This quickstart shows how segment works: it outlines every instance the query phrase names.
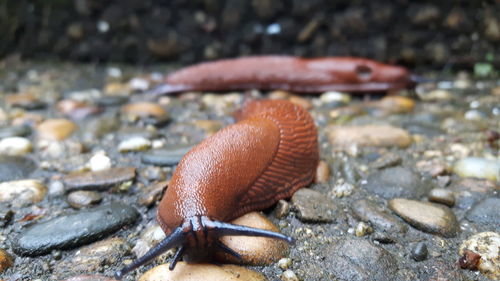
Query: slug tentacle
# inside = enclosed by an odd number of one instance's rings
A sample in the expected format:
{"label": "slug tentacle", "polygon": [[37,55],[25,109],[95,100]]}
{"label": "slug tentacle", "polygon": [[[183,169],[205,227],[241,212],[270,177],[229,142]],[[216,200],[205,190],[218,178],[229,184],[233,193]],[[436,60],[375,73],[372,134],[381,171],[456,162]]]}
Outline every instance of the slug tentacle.
{"label": "slug tentacle", "polygon": [[183,245],[181,246],[180,246],[174,256],[170,265],[169,266],[169,270],[173,270],[175,267],[177,263],[182,257],[185,251],[186,247]]}

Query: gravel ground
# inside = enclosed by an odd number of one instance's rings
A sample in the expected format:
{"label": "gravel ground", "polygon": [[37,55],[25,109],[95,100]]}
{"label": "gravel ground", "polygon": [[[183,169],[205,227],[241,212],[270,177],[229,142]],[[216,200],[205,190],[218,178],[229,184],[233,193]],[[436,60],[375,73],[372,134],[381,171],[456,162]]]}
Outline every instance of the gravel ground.
{"label": "gravel ground", "polygon": [[[500,198],[499,194],[500,80],[494,77],[483,81],[466,73],[460,73],[443,82],[421,85],[415,90],[402,92],[389,96],[351,96],[333,92],[312,96],[301,96],[281,91],[215,94],[209,93],[190,93],[148,101],[139,92],[158,83],[169,65],[139,70],[128,66],[104,66],[10,61],[0,62],[0,226],[0,278],[5,281],[22,280],[108,280],[116,270],[148,249],[163,236],[155,223],[156,206],[177,162],[189,148],[233,121],[232,114],[248,98],[278,98],[287,99],[308,109],[318,125],[322,161],[314,184],[296,193],[291,200],[281,202],[253,219],[273,222],[284,233],[295,238],[297,243],[276,257],[262,248],[260,253],[273,259],[265,265],[225,267],[180,264],[179,268],[203,273],[207,280],[237,271],[240,280],[495,280],[500,278]],[[169,259],[163,255],[156,261],[128,275],[125,280],[173,280],[161,265]]]}

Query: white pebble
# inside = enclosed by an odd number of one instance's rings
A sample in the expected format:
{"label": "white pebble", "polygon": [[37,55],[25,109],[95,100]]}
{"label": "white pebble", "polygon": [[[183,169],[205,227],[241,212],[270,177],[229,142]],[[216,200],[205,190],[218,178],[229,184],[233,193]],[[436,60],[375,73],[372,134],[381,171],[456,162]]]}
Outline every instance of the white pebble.
{"label": "white pebble", "polygon": [[123,141],[119,143],[118,148],[119,151],[121,152],[136,151],[140,151],[149,149],[151,146],[151,141],[143,137],[134,137]]}
{"label": "white pebble", "polygon": [[299,280],[295,273],[291,270],[287,270],[283,272],[281,276],[281,280],[286,281],[299,281]]}
{"label": "white pebble", "polygon": [[500,161],[498,160],[474,157],[469,157],[460,160],[456,162],[452,170],[457,174],[462,177],[471,177],[488,179],[494,181],[498,180],[500,177]]}
{"label": "white pebble", "polygon": [[99,171],[106,170],[110,168],[111,168],[111,162],[110,158],[103,153],[101,152],[102,153],[97,153],[91,157],[90,161],[89,162],[90,169],[93,171]]}
{"label": "white pebble", "polygon": [[327,92],[323,93],[320,97],[320,101],[324,104],[337,102],[342,103],[349,103],[351,99],[352,98],[348,95],[340,92],[336,92],[332,91],[331,92]]}
{"label": "white pebble", "polygon": [[149,89],[150,85],[149,81],[143,78],[142,78],[137,77],[130,80],[129,83],[130,88],[137,91],[144,91],[148,89]]}
{"label": "white pebble", "polygon": [[19,156],[24,155],[32,151],[32,146],[31,141],[27,139],[22,137],[10,137],[0,140],[0,154],[7,155],[15,156]]}
{"label": "white pebble", "polygon": [[355,235],[358,237],[364,236],[373,232],[373,230],[370,226],[363,222],[360,222],[356,227],[355,231]]}
{"label": "white pebble", "polygon": [[282,258],[277,262],[279,263],[277,263],[280,268],[285,270],[289,268],[291,266],[292,262],[293,261],[289,258]]}

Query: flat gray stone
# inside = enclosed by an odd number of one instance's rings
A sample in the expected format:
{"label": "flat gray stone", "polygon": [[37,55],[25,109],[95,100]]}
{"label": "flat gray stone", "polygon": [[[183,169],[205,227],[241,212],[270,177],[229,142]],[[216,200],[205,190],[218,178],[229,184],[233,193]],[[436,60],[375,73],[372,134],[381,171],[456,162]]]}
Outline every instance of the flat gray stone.
{"label": "flat gray stone", "polygon": [[108,205],[88,210],[81,211],[67,215],[58,217],[29,227],[23,231],[12,244],[13,249],[16,254],[30,256],[34,256],[46,254],[55,249],[71,249],[97,240],[107,235],[116,231],[125,225],[133,223],[140,215],[135,208],[121,203],[113,203]]}
{"label": "flat gray stone", "polygon": [[447,207],[443,205],[400,198],[389,200],[389,208],[411,225],[420,230],[426,232],[440,235],[446,237],[455,237],[459,229],[459,225],[453,212]]}
{"label": "flat gray stone", "polygon": [[359,200],[353,203],[352,208],[353,212],[358,218],[364,221],[368,222],[372,225],[377,229],[391,233],[405,233],[408,228],[400,219],[394,216],[383,211],[382,208],[367,200],[363,199],[364,200]]}
{"label": "flat gray stone", "polygon": [[64,183],[68,190],[83,189],[87,189],[104,190],[114,185],[127,181],[133,180],[135,177],[135,167],[118,167],[100,171],[79,173],[67,175],[63,180]]}
{"label": "flat gray stone", "polygon": [[10,181],[27,178],[31,173],[35,170],[36,166],[34,161],[28,158],[20,156],[8,156],[0,155],[0,182],[6,181]]}
{"label": "flat gray stone", "polygon": [[500,230],[500,198],[488,198],[483,200],[467,213],[466,217],[469,221],[482,224],[489,225],[496,230]]}
{"label": "flat gray stone", "polygon": [[317,191],[307,188],[303,188],[296,191],[291,200],[295,208],[298,212],[298,216],[301,221],[306,222],[332,222],[334,219],[334,214],[336,210],[336,207],[331,199],[330,199],[325,195]]}
{"label": "flat gray stone", "polygon": [[182,158],[192,147],[192,146],[187,147],[183,146],[181,147],[176,147],[166,148],[148,151],[142,155],[141,160],[144,164],[147,164],[159,166],[173,166],[178,164]]}
{"label": "flat gray stone", "polygon": [[363,187],[370,192],[380,196],[386,199],[389,199],[399,197],[416,199],[424,195],[430,189],[430,185],[425,184],[422,180],[420,175],[411,169],[403,167],[394,167],[378,171],[375,172],[368,176],[367,182]]}

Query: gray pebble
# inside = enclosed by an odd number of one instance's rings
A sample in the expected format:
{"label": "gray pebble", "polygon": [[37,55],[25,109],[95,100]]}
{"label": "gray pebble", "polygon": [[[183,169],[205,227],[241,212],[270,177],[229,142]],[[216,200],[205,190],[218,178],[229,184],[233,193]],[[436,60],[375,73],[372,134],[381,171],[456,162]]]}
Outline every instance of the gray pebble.
{"label": "gray pebble", "polygon": [[441,235],[445,237],[454,237],[460,229],[456,218],[453,212],[447,207],[442,205],[425,202],[422,202],[400,198],[389,200],[389,208],[392,210],[407,222],[416,228],[422,231]]}
{"label": "gray pebble", "polygon": [[31,128],[29,126],[25,125],[22,125],[18,126],[0,127],[0,140],[1,138],[14,137],[23,137],[27,136],[32,133],[31,132]]}
{"label": "gray pebble", "polygon": [[125,225],[133,223],[140,216],[134,207],[119,203],[112,203],[112,204],[57,217],[41,223],[36,224],[25,229],[21,233],[12,243],[13,251],[19,255],[36,256],[48,253],[54,249],[72,249],[99,239],[107,235],[116,231]]}
{"label": "gray pebble", "polygon": [[469,221],[486,225],[497,231],[500,231],[500,198],[491,197],[493,198],[488,198],[478,204],[466,214],[466,217]]}
{"label": "gray pebble", "polygon": [[93,191],[78,190],[80,191],[75,191],[70,193],[67,198],[67,201],[69,205],[76,209],[80,209],[86,207],[96,204],[97,204],[102,200],[102,196],[97,192]]}
{"label": "gray pebble", "polygon": [[436,188],[437,189],[432,189],[429,193],[428,198],[430,202],[433,202],[443,204],[448,206],[452,208],[455,203],[455,199],[454,195],[452,191],[448,189]]}
{"label": "gray pebble", "polygon": [[127,96],[113,95],[107,95],[99,98],[95,101],[97,105],[104,106],[114,106],[121,105],[127,102],[129,98]]}
{"label": "gray pebble", "polygon": [[34,162],[30,159],[25,157],[19,156],[4,156],[0,155],[0,182],[9,181],[26,178],[35,170],[36,166]]}
{"label": "gray pebble", "polygon": [[370,166],[374,168],[379,169],[385,168],[398,165],[401,164],[402,160],[400,156],[394,153],[386,153],[380,157],[375,160],[374,162],[370,163]]}
{"label": "gray pebble", "polygon": [[367,178],[367,183],[363,187],[367,190],[384,198],[389,199],[397,197],[412,198],[419,198],[425,194],[429,188],[429,186],[423,182],[420,175],[409,168],[401,167],[396,167],[392,168],[388,168],[380,171],[376,171]]}
{"label": "gray pebble", "polygon": [[391,233],[405,233],[408,227],[396,217],[383,211],[380,207],[369,201],[364,199],[353,202],[352,209],[355,215],[360,219],[371,223],[377,229]]}
{"label": "gray pebble", "polygon": [[192,147],[190,145],[189,147],[184,146],[174,147],[160,149],[149,151],[143,154],[140,160],[145,164],[160,166],[172,166],[177,165],[182,158]]}
{"label": "gray pebble", "polygon": [[426,259],[428,254],[428,252],[426,244],[423,242],[419,242],[412,247],[411,252],[411,257],[416,261],[422,261]]}
{"label": "gray pebble", "polygon": [[135,177],[135,167],[118,167],[102,171],[80,173],[67,175],[63,180],[66,187],[71,190],[76,189],[87,189],[104,190],[114,185],[127,181],[133,180]]}
{"label": "gray pebble", "polygon": [[290,210],[290,203],[284,200],[279,200],[277,204],[276,203],[275,213],[275,217],[279,219],[283,218],[287,216]]}
{"label": "gray pebble", "polygon": [[323,194],[317,191],[307,188],[302,188],[297,191],[293,196],[291,200],[294,206],[297,210],[299,219],[304,222],[332,222],[334,219],[334,214],[336,210],[336,206],[334,205],[333,201]]}

